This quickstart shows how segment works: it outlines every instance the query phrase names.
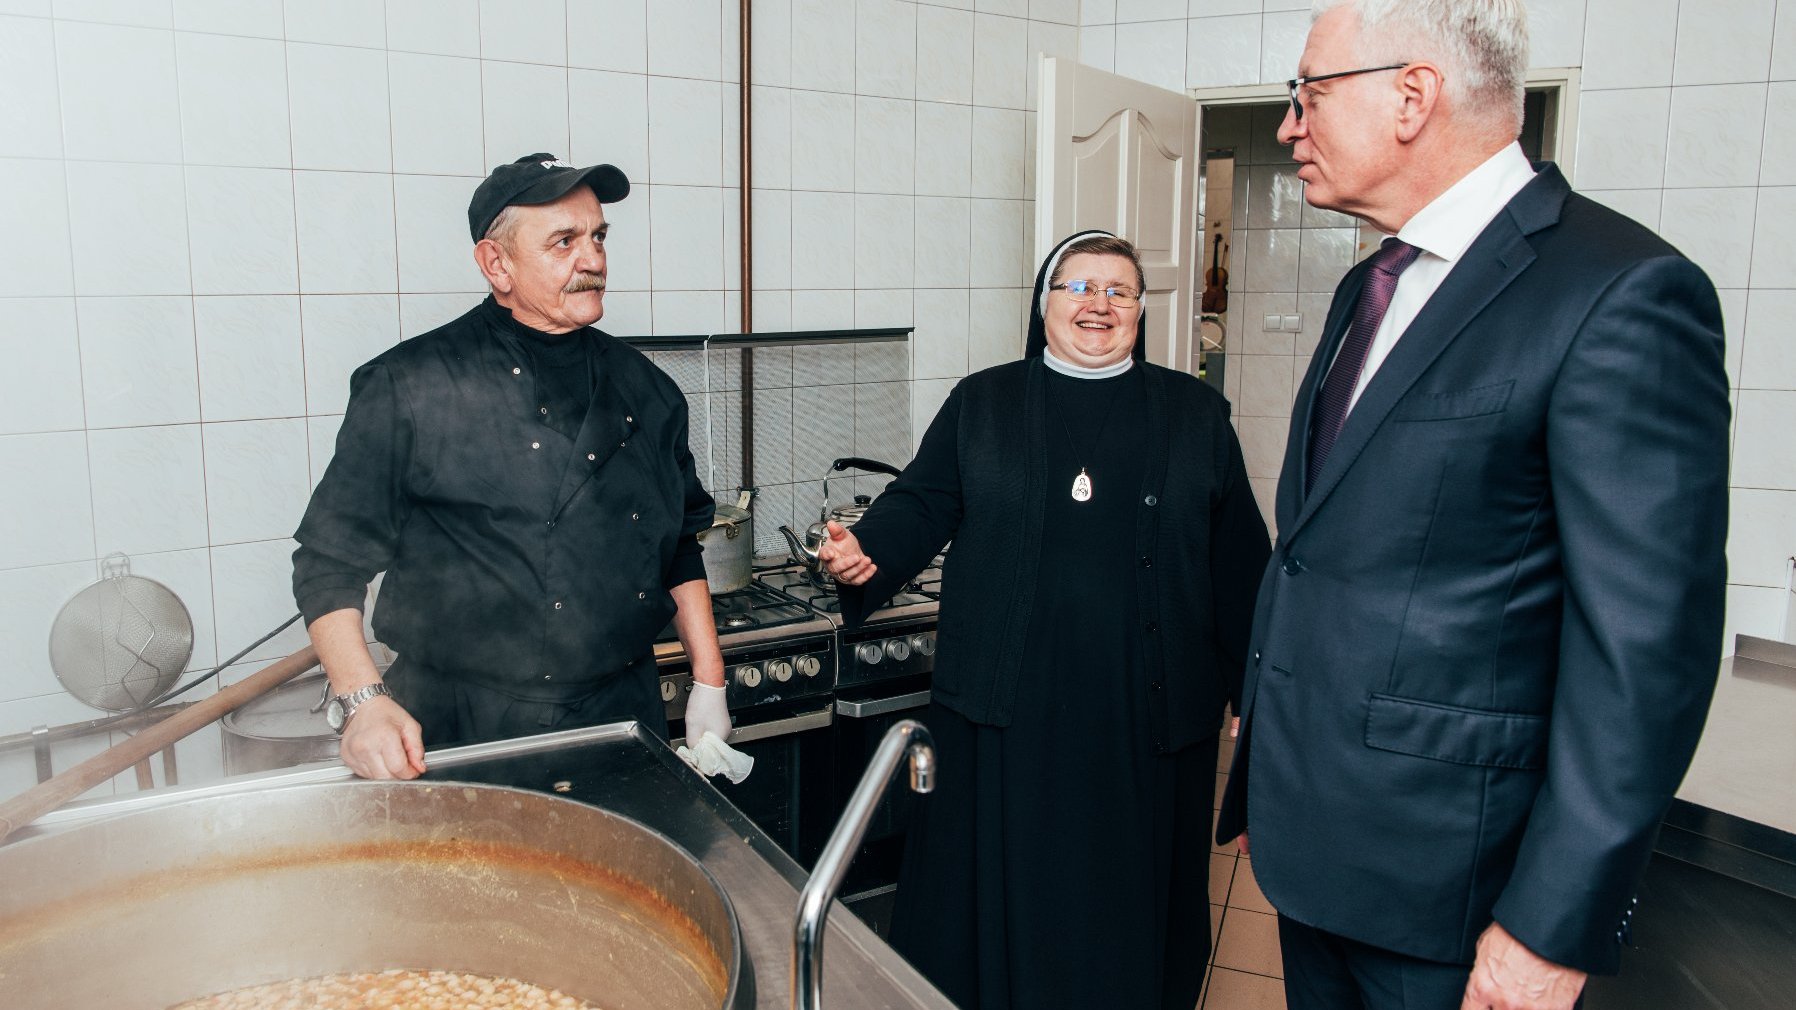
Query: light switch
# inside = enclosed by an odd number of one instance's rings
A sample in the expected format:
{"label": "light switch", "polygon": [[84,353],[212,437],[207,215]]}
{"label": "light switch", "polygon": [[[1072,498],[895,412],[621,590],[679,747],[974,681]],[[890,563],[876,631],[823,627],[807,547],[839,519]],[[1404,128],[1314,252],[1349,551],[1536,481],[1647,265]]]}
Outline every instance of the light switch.
{"label": "light switch", "polygon": [[1268,314],[1264,316],[1263,327],[1263,332],[1274,332],[1279,331],[1282,323],[1281,315],[1277,314]]}
{"label": "light switch", "polygon": [[1284,331],[1291,332],[1301,332],[1301,326],[1302,318],[1301,314],[1287,314],[1282,316],[1282,327]]}

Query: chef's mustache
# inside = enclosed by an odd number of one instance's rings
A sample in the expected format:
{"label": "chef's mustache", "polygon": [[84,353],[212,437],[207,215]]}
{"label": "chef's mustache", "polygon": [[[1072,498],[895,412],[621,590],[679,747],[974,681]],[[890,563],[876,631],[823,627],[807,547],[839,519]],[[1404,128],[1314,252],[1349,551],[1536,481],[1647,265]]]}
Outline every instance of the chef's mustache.
{"label": "chef's mustache", "polygon": [[564,288],[564,293],[572,294],[592,290],[602,291],[606,285],[606,280],[604,274],[594,273],[581,273],[574,276]]}

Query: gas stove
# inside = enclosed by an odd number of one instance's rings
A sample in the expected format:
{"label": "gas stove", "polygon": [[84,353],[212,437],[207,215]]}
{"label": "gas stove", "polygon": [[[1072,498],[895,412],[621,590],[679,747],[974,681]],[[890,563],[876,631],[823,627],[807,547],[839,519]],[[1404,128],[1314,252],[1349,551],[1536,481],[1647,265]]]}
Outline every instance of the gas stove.
{"label": "gas stove", "polygon": [[[725,668],[726,698],[734,726],[730,744],[755,759],[755,771],[739,786],[715,779],[713,784],[802,865],[810,865],[887,729],[897,721],[917,714],[928,704],[941,580],[940,558],[853,631],[846,629],[834,586],[786,557],[760,559],[749,588],[713,596],[713,611]],[[856,858],[842,901],[877,929],[883,928],[893,889],[912,797],[890,797]],[[692,683],[690,664],[671,625],[655,648],[671,736],[681,737],[685,705]]]}
{"label": "gas stove", "polygon": [[[756,564],[753,583],[744,589],[712,596],[713,613],[726,670],[727,701],[732,712],[829,694],[837,689],[886,680],[924,676],[932,669],[942,570],[940,557],[855,630],[845,630],[840,599],[833,583],[788,558],[772,558]],[[682,719],[692,680],[683,649],[670,623],[655,647],[661,678],[661,692],[670,722]]]}
{"label": "gas stove", "polygon": [[[757,581],[792,598],[801,600],[840,627],[842,620],[841,603],[832,582],[800,565],[788,562],[757,570]],[[926,617],[933,619],[939,608],[942,569],[939,557],[920,574],[893,596],[891,600],[867,619],[868,625]]]}

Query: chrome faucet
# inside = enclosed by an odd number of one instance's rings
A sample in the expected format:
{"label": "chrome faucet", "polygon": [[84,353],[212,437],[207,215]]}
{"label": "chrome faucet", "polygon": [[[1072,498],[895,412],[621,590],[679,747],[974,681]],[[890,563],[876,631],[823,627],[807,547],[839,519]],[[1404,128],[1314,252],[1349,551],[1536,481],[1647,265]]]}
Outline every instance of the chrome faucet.
{"label": "chrome faucet", "polygon": [[791,1010],[818,1010],[821,1006],[822,969],[821,962],[826,918],[838,888],[900,761],[909,756],[910,788],[917,793],[928,793],[934,788],[935,760],[932,738],[923,724],[907,718],[888,729],[817,861],[799,899],[792,964]]}

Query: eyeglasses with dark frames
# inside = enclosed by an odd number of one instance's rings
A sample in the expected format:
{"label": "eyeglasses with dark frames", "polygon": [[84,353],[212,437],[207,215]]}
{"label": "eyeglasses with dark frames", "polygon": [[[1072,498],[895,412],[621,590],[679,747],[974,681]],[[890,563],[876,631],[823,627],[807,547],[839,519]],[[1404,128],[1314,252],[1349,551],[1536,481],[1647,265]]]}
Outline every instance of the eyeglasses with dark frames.
{"label": "eyeglasses with dark frames", "polygon": [[1408,62],[1391,65],[1351,70],[1318,75],[1304,76],[1291,79],[1286,82],[1295,119],[1302,120],[1304,116],[1304,109],[1299,98],[1299,89],[1311,83],[1370,73],[1407,68]]}

